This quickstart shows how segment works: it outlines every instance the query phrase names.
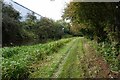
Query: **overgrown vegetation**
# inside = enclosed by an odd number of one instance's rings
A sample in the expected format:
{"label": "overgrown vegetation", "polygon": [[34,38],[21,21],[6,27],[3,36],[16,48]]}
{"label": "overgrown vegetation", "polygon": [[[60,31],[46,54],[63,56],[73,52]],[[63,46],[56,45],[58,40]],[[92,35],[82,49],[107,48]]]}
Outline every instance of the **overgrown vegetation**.
{"label": "overgrown vegetation", "polygon": [[27,79],[29,75],[30,74],[32,69],[31,70],[30,65],[36,62],[37,61],[43,60],[49,55],[56,53],[62,46],[71,41],[71,39],[63,39],[61,40],[52,42],[44,44],[39,44],[31,46],[25,46],[10,48],[6,47],[8,48],[4,48],[2,49],[3,51],[2,56],[3,54],[2,69],[2,79],[4,80],[8,79],[6,80],[17,79]]}
{"label": "overgrown vegetation", "polygon": [[[109,43],[104,43],[104,42],[98,44],[97,49],[99,53],[102,53],[100,55],[101,55],[106,58],[105,59],[110,65],[111,70],[113,70],[113,71],[120,71],[120,61],[118,56],[120,52],[120,49],[118,49],[118,47],[116,47],[116,44],[109,44]],[[118,49],[118,50],[117,49]],[[119,51],[118,50],[119,50]]]}

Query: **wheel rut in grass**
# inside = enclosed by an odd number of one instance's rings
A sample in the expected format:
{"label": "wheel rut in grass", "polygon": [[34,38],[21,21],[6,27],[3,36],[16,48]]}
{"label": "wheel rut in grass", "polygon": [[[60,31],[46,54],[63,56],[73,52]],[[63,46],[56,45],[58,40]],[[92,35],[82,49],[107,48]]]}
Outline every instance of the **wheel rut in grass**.
{"label": "wheel rut in grass", "polygon": [[76,43],[78,39],[75,39],[72,44],[67,50],[64,54],[60,61],[59,60],[59,64],[58,64],[56,69],[54,71],[52,76],[50,77],[55,78],[57,78],[61,72],[63,68],[63,66],[65,63],[67,59],[70,54],[71,48],[75,47],[73,46],[77,44],[78,43]]}
{"label": "wheel rut in grass", "polygon": [[78,78],[82,77],[81,66],[80,59],[81,61],[81,56],[83,56],[83,49],[82,51],[83,47],[83,43],[82,45],[83,39],[81,38],[79,38],[73,46],[70,51],[70,53],[64,65],[63,66],[63,67],[59,76],[59,78]]}

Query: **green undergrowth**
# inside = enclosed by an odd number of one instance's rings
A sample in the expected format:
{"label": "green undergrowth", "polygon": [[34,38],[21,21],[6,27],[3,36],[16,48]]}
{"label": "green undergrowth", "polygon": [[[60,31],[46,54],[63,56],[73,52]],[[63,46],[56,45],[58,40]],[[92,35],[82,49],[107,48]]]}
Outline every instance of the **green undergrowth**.
{"label": "green undergrowth", "polygon": [[[113,71],[120,71],[120,60],[118,59],[118,55],[120,55],[120,50],[117,50],[118,46],[117,49],[115,46],[117,45],[113,44],[106,43],[102,42],[104,43],[99,43],[97,48],[98,52],[100,52],[103,57],[104,57],[106,61],[109,65],[110,69]],[[119,47],[119,49],[120,49],[120,48]]]}
{"label": "green undergrowth", "polygon": [[105,61],[108,63],[111,70],[111,71],[120,72],[120,59],[119,61],[118,55],[120,55],[120,46],[119,46],[115,43],[110,43],[106,42],[96,43],[94,41],[90,41],[91,45],[96,49],[97,54],[103,57],[104,57]]}
{"label": "green undergrowth", "polygon": [[31,68],[29,66],[39,60],[44,60],[46,57],[55,53],[63,46],[67,43],[71,41],[73,39],[69,38],[67,39],[63,39],[56,41],[44,44],[39,44],[31,46],[27,46],[15,47],[11,48],[7,47],[6,48],[2,48],[2,80],[21,79],[27,79],[31,72]]}

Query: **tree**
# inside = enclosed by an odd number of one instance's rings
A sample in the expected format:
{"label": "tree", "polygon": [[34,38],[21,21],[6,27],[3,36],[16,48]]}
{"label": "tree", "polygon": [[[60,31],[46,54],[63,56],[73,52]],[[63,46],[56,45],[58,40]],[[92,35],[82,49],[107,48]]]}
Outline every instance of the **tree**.
{"label": "tree", "polygon": [[[81,29],[88,29],[86,30],[92,32],[92,35],[91,36],[99,42],[99,41],[103,41],[108,38],[109,38],[111,37],[107,34],[112,33],[108,30],[111,29],[109,30],[113,29],[114,31],[115,27],[115,22],[116,14],[118,15],[117,9],[118,10],[117,8],[116,10],[116,4],[118,3],[88,3],[75,2],[68,4],[67,8],[65,8],[65,11],[63,17],[64,19],[68,19],[70,20],[72,24],[76,24],[77,26],[79,23],[79,27],[81,27]],[[113,35],[110,36],[116,36],[117,40],[119,36],[117,34],[117,36],[113,34]],[[84,28],[83,25],[80,24],[84,24],[85,26]],[[114,32],[118,32],[117,30]],[[116,41],[114,38],[113,39]],[[75,27],[77,27],[76,25]]]}
{"label": "tree", "polygon": [[21,39],[21,33],[20,35],[21,31],[21,26],[19,25],[21,25],[19,20],[21,19],[20,13],[13,8],[12,5],[10,5],[2,3],[2,13],[3,11],[2,16],[3,16],[2,23],[2,32],[3,36],[2,34],[3,39],[2,37],[3,41],[2,39],[3,43],[3,47],[5,45],[7,45],[13,44],[20,41]]}
{"label": "tree", "polygon": [[30,13],[29,14],[28,12],[27,17],[25,21],[26,27],[27,25],[29,29],[34,29],[34,28],[36,25],[37,19],[34,12]]}
{"label": "tree", "polygon": [[55,20],[50,19],[43,17],[45,18],[41,18],[41,20],[37,22],[37,26],[36,33],[39,37],[39,40],[44,40],[44,41],[48,39],[57,39],[61,38],[64,32],[62,30],[63,26],[59,23],[54,21]]}

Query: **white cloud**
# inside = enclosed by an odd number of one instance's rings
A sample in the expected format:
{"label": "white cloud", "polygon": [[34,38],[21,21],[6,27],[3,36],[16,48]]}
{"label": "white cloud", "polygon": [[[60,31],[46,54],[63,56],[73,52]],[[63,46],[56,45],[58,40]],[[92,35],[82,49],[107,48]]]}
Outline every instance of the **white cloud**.
{"label": "white cloud", "polygon": [[14,1],[19,3],[24,6],[32,10],[45,17],[48,17],[56,20],[61,19],[62,12],[64,8],[65,4],[65,2],[69,2],[71,0],[14,0]]}

